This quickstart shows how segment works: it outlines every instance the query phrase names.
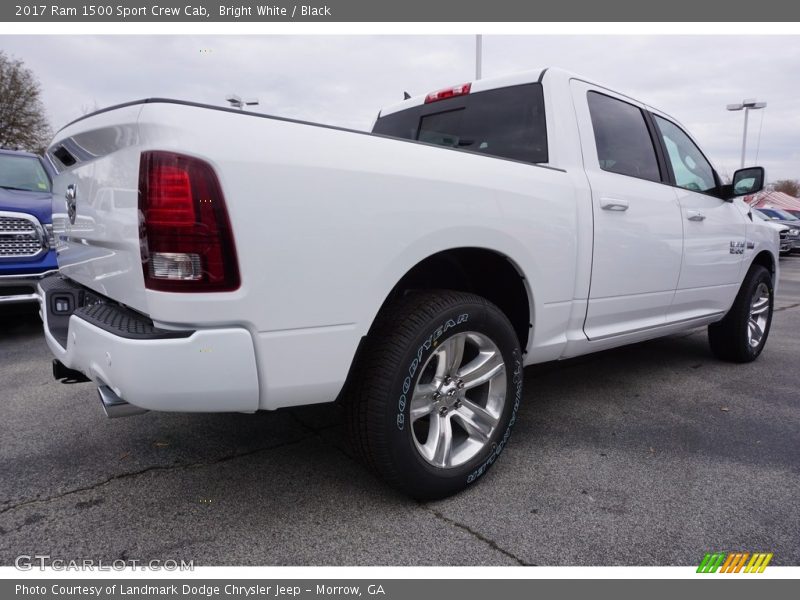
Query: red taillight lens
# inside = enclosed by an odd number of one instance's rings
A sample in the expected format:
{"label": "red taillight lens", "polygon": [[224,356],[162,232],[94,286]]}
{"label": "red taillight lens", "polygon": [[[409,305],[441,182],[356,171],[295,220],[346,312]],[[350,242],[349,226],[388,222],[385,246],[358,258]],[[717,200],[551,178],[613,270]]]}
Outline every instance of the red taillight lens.
{"label": "red taillight lens", "polygon": [[426,104],[450,98],[469,94],[471,89],[471,83],[466,83],[429,93],[424,100]]}
{"label": "red taillight lens", "polygon": [[173,225],[177,227],[186,227],[191,226],[195,223],[194,200],[188,171],[175,166],[164,164],[154,164],[148,175],[148,205],[146,217],[147,222],[161,226]]}
{"label": "red taillight lens", "polygon": [[141,154],[139,180],[140,237],[145,284],[148,289],[175,292],[208,292],[231,291],[239,288],[240,280],[234,243],[225,203],[218,180],[211,166],[199,159],[169,152],[152,151]]}

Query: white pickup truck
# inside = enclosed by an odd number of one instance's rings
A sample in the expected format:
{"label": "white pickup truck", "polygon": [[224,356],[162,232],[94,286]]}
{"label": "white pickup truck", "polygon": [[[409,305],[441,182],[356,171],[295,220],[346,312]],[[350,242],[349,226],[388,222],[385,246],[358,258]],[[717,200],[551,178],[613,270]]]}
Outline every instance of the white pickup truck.
{"label": "white pickup truck", "polygon": [[58,133],[47,154],[55,168],[54,219],[60,273],[41,282],[44,327],[57,379],[92,379],[109,417],[146,411],[248,412],[339,400],[343,404],[356,453],[389,483],[417,498],[443,497],[479,479],[504,450],[522,398],[523,366],[580,355],[707,325],[712,352],[722,359],[745,362],[757,358],[768,337],[778,270],[778,232],[753,217],[739,197],[762,188],[765,172],[758,167],[738,171],[727,186],[677,120],[634,99],[561,70],[547,69],[453,86],[382,109],[371,133],[173,100],[149,99],[105,109],[73,122]]}

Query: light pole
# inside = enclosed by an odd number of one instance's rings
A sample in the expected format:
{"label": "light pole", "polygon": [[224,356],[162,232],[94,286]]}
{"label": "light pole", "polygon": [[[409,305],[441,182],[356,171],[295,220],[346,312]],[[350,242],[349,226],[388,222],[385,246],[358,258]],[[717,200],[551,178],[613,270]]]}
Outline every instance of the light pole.
{"label": "light pole", "polygon": [[480,80],[482,76],[482,35],[478,34],[476,37],[476,80]]}
{"label": "light pole", "polygon": [[242,98],[235,94],[231,94],[226,96],[226,100],[230,103],[232,107],[242,110],[244,109],[244,106],[254,106],[259,104],[259,100],[256,98],[246,100],[242,100]]}
{"label": "light pole", "polygon": [[757,102],[756,99],[744,99],[741,103],[733,104],[728,104],[726,107],[728,111],[737,111],[744,110],[744,126],[742,147],[741,160],[741,168],[744,168],[745,161],[748,121],[748,114],[750,110],[764,109],[768,104],[765,102]]}

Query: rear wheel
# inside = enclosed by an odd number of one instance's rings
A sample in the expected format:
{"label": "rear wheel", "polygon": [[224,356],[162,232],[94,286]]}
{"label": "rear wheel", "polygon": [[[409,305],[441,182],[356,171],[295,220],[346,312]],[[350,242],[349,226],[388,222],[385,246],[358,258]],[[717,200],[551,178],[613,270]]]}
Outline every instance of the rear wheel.
{"label": "rear wheel", "polygon": [[353,445],[364,462],[394,487],[417,499],[441,498],[459,491],[482,476],[501,453],[509,437],[522,394],[522,366],[519,342],[509,321],[497,307],[479,296],[455,291],[412,293],[386,307],[371,330],[359,359],[357,379],[347,393],[348,422]]}
{"label": "rear wheel", "polygon": [[767,340],[772,320],[774,288],[770,272],[761,265],[753,265],[745,278],[732,307],[723,320],[708,327],[710,348],[718,358],[734,362],[749,362],[755,360],[761,353]]}

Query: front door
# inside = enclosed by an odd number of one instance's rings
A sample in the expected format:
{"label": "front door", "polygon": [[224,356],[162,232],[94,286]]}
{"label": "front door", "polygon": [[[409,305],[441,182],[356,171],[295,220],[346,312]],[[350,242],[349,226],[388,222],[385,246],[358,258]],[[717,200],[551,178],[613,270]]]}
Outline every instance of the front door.
{"label": "front door", "polygon": [[738,291],[741,267],[746,247],[746,224],[744,215],[734,203],[722,200],[712,194],[719,188],[712,166],[689,136],[675,123],[657,114],[653,118],[662,141],[681,209],[684,229],[684,248],[682,268],[674,301],[668,315],[668,321],[679,321],[727,311]]}

